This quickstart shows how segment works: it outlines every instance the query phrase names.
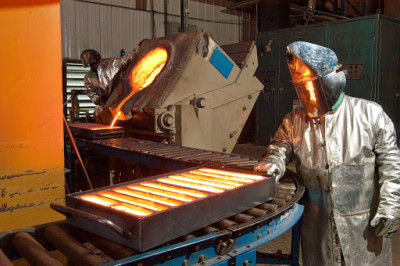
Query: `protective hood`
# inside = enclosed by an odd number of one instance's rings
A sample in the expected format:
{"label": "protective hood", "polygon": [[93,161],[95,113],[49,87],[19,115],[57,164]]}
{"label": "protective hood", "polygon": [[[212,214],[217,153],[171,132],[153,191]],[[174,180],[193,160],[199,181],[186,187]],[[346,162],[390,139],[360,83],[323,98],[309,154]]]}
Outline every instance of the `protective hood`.
{"label": "protective hood", "polygon": [[342,98],[342,93],[345,87],[346,81],[345,75],[342,71],[338,72],[338,59],[336,55],[331,49],[318,45],[306,42],[299,41],[288,44],[286,54],[290,73],[297,92],[298,96],[307,112],[310,117],[315,117],[322,116],[328,112],[333,110],[339,105]]}
{"label": "protective hood", "polygon": [[91,49],[85,49],[81,54],[82,64],[83,62],[84,67],[88,67],[88,66],[99,62],[101,58],[101,56],[99,52],[95,50]]}

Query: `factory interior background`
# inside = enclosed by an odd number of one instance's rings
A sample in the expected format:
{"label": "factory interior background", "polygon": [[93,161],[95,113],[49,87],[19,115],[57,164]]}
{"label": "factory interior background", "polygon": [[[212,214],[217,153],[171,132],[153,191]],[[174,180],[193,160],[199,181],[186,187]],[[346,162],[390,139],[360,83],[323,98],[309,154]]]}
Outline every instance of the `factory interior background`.
{"label": "factory interior background", "polygon": [[[104,229],[104,236],[96,234],[104,227],[93,221],[104,215],[114,215],[111,211],[91,207],[81,200],[86,197],[111,198],[107,206],[116,202],[114,193],[130,190],[126,186],[149,186],[157,192],[163,185],[157,181],[171,182],[169,173],[187,178],[189,169],[205,173],[208,168],[228,169],[249,174],[259,160],[285,115],[300,104],[290,78],[285,56],[285,46],[294,41],[307,41],[328,47],[335,51],[346,73],[347,85],[344,93],[379,103],[395,124],[399,144],[400,111],[400,2],[394,0],[112,0],[17,0],[0,2],[0,58],[5,59],[0,66],[1,95],[0,168],[0,265],[129,265],[192,265],[225,265],[233,258],[235,265],[272,264],[297,265],[299,242],[295,230],[299,214],[298,194],[300,190],[291,171],[275,193],[257,186],[240,183],[236,194],[227,193],[200,200],[192,195],[184,197],[197,206],[192,208],[186,204],[163,211],[164,193],[151,206],[155,209],[134,222],[129,229],[117,227]],[[86,49],[98,50],[103,61],[116,59],[133,54],[135,64],[160,45],[166,47],[169,66],[143,90],[128,91],[132,64],[120,69],[115,79],[109,81],[112,92],[99,116],[95,117],[95,105],[87,95],[84,78],[90,69],[82,64],[81,53]],[[398,232],[392,239],[393,265],[400,265],[400,237]],[[129,230],[139,229],[143,237],[129,236]],[[126,211],[114,223],[125,225]],[[137,197],[145,197],[151,190],[140,191],[138,187]],[[220,210],[211,209],[211,204],[220,204]],[[254,208],[253,200],[266,208]],[[201,230],[217,234],[213,239]],[[234,241],[227,236],[233,233],[238,235]],[[208,172],[210,180],[219,176]],[[234,216],[250,229],[233,220]],[[203,208],[203,216],[194,208]],[[265,185],[269,181],[254,179]],[[176,195],[170,206],[176,205]],[[270,199],[261,203],[261,197]],[[182,223],[177,225],[174,216]]]}

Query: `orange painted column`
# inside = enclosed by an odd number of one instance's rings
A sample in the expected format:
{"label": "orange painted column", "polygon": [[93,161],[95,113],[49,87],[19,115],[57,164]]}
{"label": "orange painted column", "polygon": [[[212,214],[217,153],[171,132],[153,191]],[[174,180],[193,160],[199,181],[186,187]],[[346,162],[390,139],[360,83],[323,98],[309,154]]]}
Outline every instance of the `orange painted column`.
{"label": "orange painted column", "polygon": [[63,216],[50,209],[49,204],[53,202],[61,204],[64,200],[64,163],[63,140],[62,98],[62,64],[61,41],[60,8],[59,0],[0,0],[0,232],[41,224],[63,219]]}

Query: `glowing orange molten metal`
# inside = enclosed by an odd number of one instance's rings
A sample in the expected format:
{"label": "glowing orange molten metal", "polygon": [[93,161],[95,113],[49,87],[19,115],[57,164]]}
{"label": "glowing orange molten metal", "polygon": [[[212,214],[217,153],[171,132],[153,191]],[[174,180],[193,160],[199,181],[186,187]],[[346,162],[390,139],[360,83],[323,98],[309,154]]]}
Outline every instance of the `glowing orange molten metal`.
{"label": "glowing orange molten metal", "polygon": [[173,192],[177,192],[183,194],[191,196],[198,198],[203,198],[209,196],[205,193],[194,190],[187,189],[179,187],[166,185],[165,184],[150,182],[143,182],[145,183],[141,183],[141,185],[146,186],[152,187],[154,188],[158,188]]}
{"label": "glowing orange molten metal", "polygon": [[145,216],[149,215],[153,213],[153,211],[143,208],[115,200],[107,198],[97,195],[84,195],[86,196],[81,196],[82,199],[88,201],[101,205],[105,206],[131,214],[138,216]]}
{"label": "glowing orange molten metal", "polygon": [[178,206],[182,204],[183,202],[166,197],[160,196],[155,195],[150,193],[146,193],[125,188],[115,188],[114,191],[131,196],[160,203],[165,205],[172,206]]}
{"label": "glowing orange molten metal", "polygon": [[220,193],[224,192],[224,190],[213,186],[209,186],[181,180],[178,180],[174,178],[172,178],[176,176],[170,176],[167,178],[160,178],[156,180],[162,183],[165,183],[180,186],[194,189],[209,192],[216,193]]}
{"label": "glowing orange molten metal", "polygon": [[114,128],[113,127],[117,119],[121,113],[121,111],[119,111],[117,115],[115,117],[110,127],[110,128]]}
{"label": "glowing orange molten metal", "polygon": [[260,180],[265,178],[264,176],[255,174],[247,174],[234,172],[221,170],[211,169],[207,168],[203,168],[199,170],[205,172],[210,173],[214,173],[222,175],[224,175],[229,178],[239,177],[245,179],[242,181],[247,182],[244,180]]}
{"label": "glowing orange molten metal", "polygon": [[128,188],[139,191],[146,192],[161,196],[165,196],[170,198],[189,202],[195,200],[196,198],[186,195],[179,193],[170,192],[165,190],[143,186],[137,185],[129,185]]}
{"label": "glowing orange molten metal", "polygon": [[165,64],[167,60],[168,56],[167,52],[165,48],[160,47],[150,51],[146,56],[145,55],[135,67],[131,73],[130,78],[130,84],[133,89],[131,90],[138,89],[134,93],[145,88],[153,82],[156,77],[161,71]]}
{"label": "glowing orange molten metal", "polygon": [[104,192],[99,192],[100,195],[109,198],[131,204],[157,211],[162,210],[168,209],[169,207],[165,205],[159,204],[151,201],[145,200],[122,194],[114,192],[108,191]]}
{"label": "glowing orange molten metal", "polygon": [[217,194],[243,186],[247,183],[253,183],[266,178],[262,175],[241,173],[236,172],[206,168],[201,169],[175,174],[149,181],[112,188],[108,190],[99,191],[86,195],[80,196],[81,199],[126,213],[138,216],[145,216],[192,202]]}
{"label": "glowing orange molten metal", "polygon": [[150,85],[161,71],[166,63],[168,58],[168,54],[165,48],[159,47],[154,49],[145,55],[135,66],[131,72],[129,76],[129,83],[131,88],[131,92],[125,99],[121,101],[117,107],[110,110],[114,117],[119,112],[121,108],[128,99],[137,92],[145,88]]}

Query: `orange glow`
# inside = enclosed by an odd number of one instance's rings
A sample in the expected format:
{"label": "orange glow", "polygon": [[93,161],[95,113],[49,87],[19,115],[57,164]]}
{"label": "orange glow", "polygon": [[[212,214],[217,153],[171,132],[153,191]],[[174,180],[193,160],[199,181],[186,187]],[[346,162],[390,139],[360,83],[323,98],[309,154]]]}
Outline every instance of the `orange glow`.
{"label": "orange glow", "polygon": [[157,181],[174,185],[186,187],[198,190],[210,192],[215,193],[221,193],[225,191],[225,190],[217,188],[210,186],[198,184],[191,182],[183,181],[170,178],[158,178]]}
{"label": "orange glow", "polygon": [[121,108],[127,100],[131,98],[134,94],[150,85],[162,70],[166,63],[168,58],[168,54],[165,48],[159,47],[154,49],[145,55],[135,66],[131,72],[129,76],[129,82],[131,90],[128,96],[120,102],[118,106],[114,108],[110,108],[111,113],[114,115],[119,112]]}
{"label": "orange glow", "polygon": [[158,188],[169,191],[174,192],[176,192],[184,194],[198,198],[203,198],[208,196],[208,194],[194,190],[186,189],[179,187],[172,186],[150,182],[145,182],[147,183],[141,183],[141,185],[147,186],[149,187]]}
{"label": "orange glow", "polygon": [[164,210],[168,209],[169,207],[168,206],[157,203],[151,201],[145,200],[122,194],[114,192],[108,191],[106,192],[99,192],[100,195],[109,198],[128,203],[153,210],[155,211]]}
{"label": "orange glow", "polygon": [[120,205],[111,206],[111,208],[122,211],[128,213],[138,216],[147,216],[153,213],[152,211],[144,209],[144,208],[134,206],[130,204],[122,203],[120,203]]}
{"label": "orange glow", "polygon": [[129,214],[137,216],[145,216],[185,204],[187,202],[194,202],[197,200],[243,186],[247,183],[252,183],[267,178],[261,175],[244,173],[206,168],[201,169],[188,172],[183,172],[168,176],[139,183],[129,184],[119,187],[110,188],[85,195],[78,196],[83,200],[114,209]]}
{"label": "orange glow", "polygon": [[310,82],[306,82],[305,85],[306,88],[310,95],[310,99],[312,102],[316,102],[316,99],[314,87],[312,81],[308,81]]}
{"label": "orange glow", "polygon": [[138,90],[134,92],[136,92],[145,88],[152,83],[157,76],[163,68],[167,60],[168,56],[166,49],[161,47],[158,47],[147,54],[142,58],[132,71],[130,77],[130,83],[132,90]]}
{"label": "orange glow", "polygon": [[200,171],[206,172],[209,173],[214,173],[228,176],[237,177],[248,179],[257,180],[261,180],[265,178],[264,176],[255,174],[247,174],[235,172],[227,171],[212,169],[205,168],[201,168]]}
{"label": "orange glow", "polygon": [[212,173],[208,173],[204,171],[200,171],[196,170],[197,171],[191,171],[191,173],[213,177],[220,178],[224,179],[237,181],[240,182],[249,183],[253,183],[254,181],[255,180],[243,178],[230,176],[220,174]]}
{"label": "orange glow", "polygon": [[118,204],[118,202],[114,200],[101,197],[97,195],[94,195],[91,194],[87,195],[81,196],[82,199],[88,201],[101,205],[106,206],[110,206],[114,204]]}
{"label": "orange glow", "polygon": [[196,198],[182,194],[178,193],[171,192],[160,189],[148,187],[137,185],[130,185],[132,186],[128,186],[128,188],[139,191],[146,192],[157,195],[175,199],[183,201],[188,202],[195,200],[196,200]]}
{"label": "orange glow", "polygon": [[309,97],[312,102],[316,103],[316,99],[315,90],[312,82],[315,78],[309,68],[296,58],[293,62],[294,71],[292,72],[293,78],[293,82],[296,83],[305,83],[305,87],[309,93]]}
{"label": "orange glow", "polygon": [[121,211],[138,216],[146,216],[151,214],[154,213],[150,210],[121,202],[111,199],[100,196],[98,195],[91,194],[87,195],[81,196],[82,199],[96,204],[105,206]]}
{"label": "orange glow", "polygon": [[190,177],[198,178],[199,179],[203,179],[208,181],[222,183],[234,186],[234,187],[238,187],[244,185],[245,182],[240,182],[231,180],[226,178],[214,177],[204,173],[192,173],[195,171],[191,171],[190,174],[185,174],[187,173],[182,174],[182,175]]}
{"label": "orange glow", "polygon": [[213,181],[209,181],[195,177],[195,175],[181,174],[183,175],[175,175],[169,176],[170,178],[185,181],[192,182],[198,184],[206,185],[219,188],[226,189],[231,189],[235,188],[235,186],[221,183]]}
{"label": "orange glow", "polygon": [[114,120],[113,120],[111,125],[110,128],[113,128],[114,125],[117,120],[117,119],[121,113],[121,112],[120,110],[116,116],[115,116]]}
{"label": "orange glow", "polygon": [[129,189],[125,188],[114,188],[113,191],[132,196],[156,202],[170,206],[178,206],[182,204],[183,204],[183,202],[173,199],[165,197],[155,195],[148,193],[146,193]]}

